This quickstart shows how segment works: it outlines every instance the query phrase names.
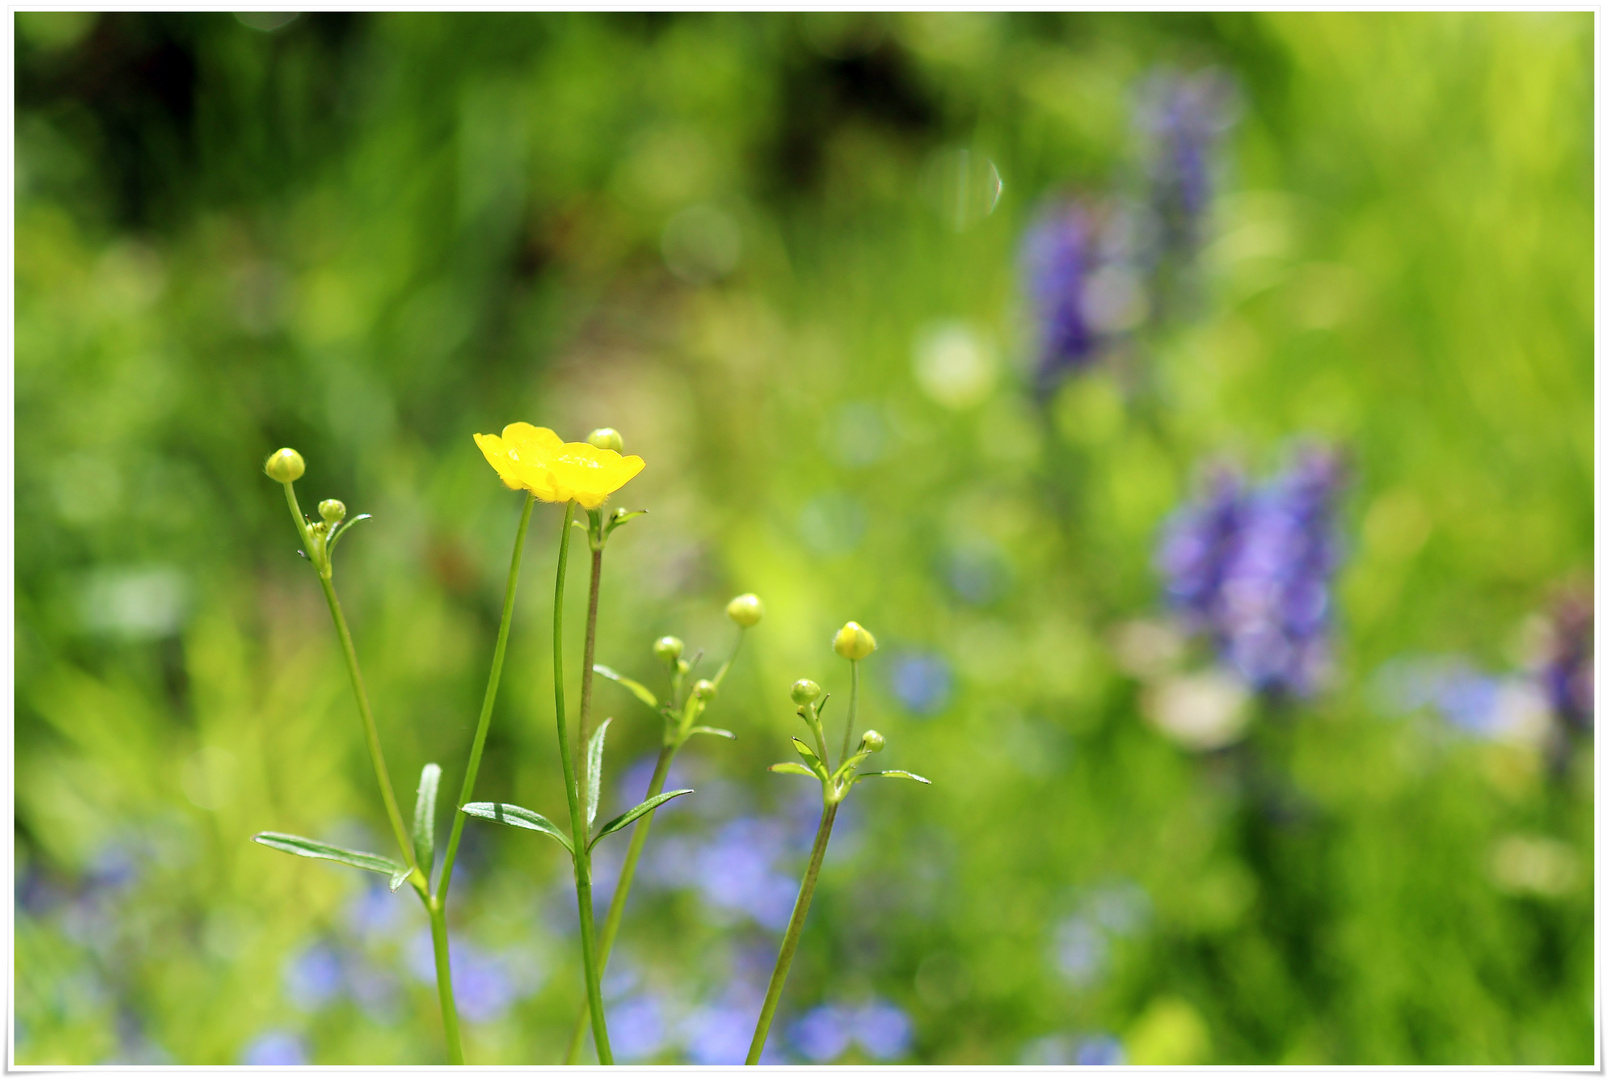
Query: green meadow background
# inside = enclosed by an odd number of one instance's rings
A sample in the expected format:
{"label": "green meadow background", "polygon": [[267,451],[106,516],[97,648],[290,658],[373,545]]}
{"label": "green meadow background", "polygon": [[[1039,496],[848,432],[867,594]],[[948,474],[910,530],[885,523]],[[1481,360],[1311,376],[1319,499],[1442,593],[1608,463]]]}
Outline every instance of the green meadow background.
{"label": "green meadow background", "polygon": [[[781,1061],[1588,1064],[1594,1060],[1592,741],[1554,768],[1533,744],[1471,737],[1430,711],[1389,708],[1375,674],[1403,656],[1463,657],[1482,671],[1515,672],[1550,597],[1593,573],[1593,15],[1587,14],[300,15],[20,13],[15,17],[15,1062],[430,1063],[444,1060],[432,982],[415,974],[422,910],[353,870],[289,858],[248,841],[268,828],[388,851],[388,834],[333,631],[263,458],[284,444],[304,454],[303,507],[332,495],[373,516],[342,545],[336,573],[399,792],[432,760],[456,792],[487,671],[521,497],[503,488],[470,439],[522,418],[574,438],[613,425],[648,465],[614,501],[651,512],[617,534],[606,559],[598,659],[658,687],[650,641],[674,632],[718,662],[732,646],[726,599],[755,590],[767,606],[707,719],[739,737],[690,743],[679,767],[697,793],[662,812],[648,849],[669,854],[638,882],[612,971],[611,1013],[645,1062],[702,1061],[755,1014],[735,987],[770,969],[779,928],[698,875],[753,870],[786,909],[814,824],[807,781],[765,773],[798,728],[786,688],[807,675],[845,701],[849,674],[828,641],[848,618],[876,633],[861,716],[889,740],[880,762],[934,782],[858,786],[835,839],[771,1042]],[[1230,456],[1265,477],[1302,436],[1344,446],[1352,471],[1340,503],[1334,680],[1312,700],[1261,708],[1240,748],[1195,753],[1146,719],[1146,674],[1124,660],[1124,631],[1162,614],[1155,538],[1206,460]],[[1018,255],[1022,232],[1048,196],[1123,190],[1139,169],[1132,100],[1147,72],[1213,68],[1237,85],[1191,311],[1036,401]],[[556,1062],[582,996],[567,865],[540,837],[471,823],[452,915],[480,996],[465,1015],[472,1064]],[[560,815],[549,614],[559,508],[538,507],[479,793]],[[599,710],[614,717],[604,811],[636,802],[658,723],[616,686],[599,685]],[[979,367],[963,394],[918,377],[934,334],[963,334]],[[816,1052],[800,1019],[874,1005],[882,1033]],[[1247,788],[1245,761],[1274,779],[1277,812]],[[577,669],[585,576],[569,588]],[[1122,364],[1151,388],[1136,406]]]}

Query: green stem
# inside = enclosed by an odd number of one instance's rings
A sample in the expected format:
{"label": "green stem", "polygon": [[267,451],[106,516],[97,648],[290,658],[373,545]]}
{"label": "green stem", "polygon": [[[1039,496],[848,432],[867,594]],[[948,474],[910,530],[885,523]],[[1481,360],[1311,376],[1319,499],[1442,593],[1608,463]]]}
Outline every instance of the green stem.
{"label": "green stem", "polygon": [[852,678],[850,697],[847,713],[842,753],[838,764],[843,763],[849,756],[853,731],[855,727],[858,705],[859,669],[859,661],[851,660]]}
{"label": "green stem", "polygon": [[589,790],[588,749],[593,734],[591,715],[597,617],[600,591],[603,550],[601,546],[592,549],[588,606],[584,645],[579,714],[579,743],[576,749],[580,791]]}
{"label": "green stem", "polygon": [[456,806],[453,827],[445,851],[442,874],[434,897],[444,908],[461,836],[467,817],[461,810],[471,799],[488,732],[505,656],[526,535],[536,498],[528,494],[519,524],[506,585],[503,609],[490,673],[464,779]]}
{"label": "green stem", "polygon": [[330,578],[321,574],[319,578],[341,643],[364,728],[370,756],[377,777],[388,816],[407,865],[414,865],[414,857],[408,831],[403,822],[385,764],[376,726],[370,707],[351,636]]}
{"label": "green stem", "polygon": [[749,1066],[759,1062],[790,966],[798,945],[817,881],[839,803],[830,802],[825,805],[808,866],[778,957],[746,1061]]}
{"label": "green stem", "polygon": [[447,961],[444,915],[429,895],[429,869],[416,866],[412,845],[393,791],[351,635],[334,589],[327,551],[316,551],[310,531],[295,495],[292,483],[284,483],[288,505],[310,561],[314,563],[340,641],[364,727],[368,748],[387,813],[406,863],[413,867],[410,881],[431,914],[433,938],[440,933],[435,945],[438,991],[441,996],[444,1026],[450,1062],[461,1065],[464,1060]]}
{"label": "green stem", "polygon": [[[655,813],[650,813],[639,819],[636,824],[599,940],[598,965],[600,972],[605,969],[623,917],[624,909],[637,864],[646,842]],[[677,749],[674,745],[662,746],[644,801],[662,793],[669,768]],[[565,1055],[565,1064],[578,1064],[589,1016],[588,1010],[584,1007],[578,1014]]]}
{"label": "green stem", "polygon": [[430,921],[438,989],[450,1064],[461,1065],[465,1063],[458,1018],[452,986],[444,903],[441,898],[431,898],[426,903]]}
{"label": "green stem", "polygon": [[594,953],[594,926],[587,830],[579,800],[575,771],[570,751],[564,702],[562,621],[564,588],[571,530],[576,504],[573,500],[567,503],[562,529],[555,588],[553,645],[556,718],[560,754],[572,831],[573,857],[587,997],[600,1064],[613,1065],[602,1005],[600,981]]}

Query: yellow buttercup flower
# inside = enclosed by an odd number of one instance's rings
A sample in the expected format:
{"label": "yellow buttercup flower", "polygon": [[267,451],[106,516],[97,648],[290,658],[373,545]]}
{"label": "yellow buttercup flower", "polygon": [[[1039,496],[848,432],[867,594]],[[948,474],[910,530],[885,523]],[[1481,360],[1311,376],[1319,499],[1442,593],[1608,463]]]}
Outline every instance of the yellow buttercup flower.
{"label": "yellow buttercup flower", "polygon": [[616,451],[582,442],[563,443],[552,430],[518,422],[506,426],[500,436],[475,434],[475,441],[507,487],[528,491],[546,502],[565,502],[573,499],[587,510],[596,509],[645,467],[639,456],[623,456]]}

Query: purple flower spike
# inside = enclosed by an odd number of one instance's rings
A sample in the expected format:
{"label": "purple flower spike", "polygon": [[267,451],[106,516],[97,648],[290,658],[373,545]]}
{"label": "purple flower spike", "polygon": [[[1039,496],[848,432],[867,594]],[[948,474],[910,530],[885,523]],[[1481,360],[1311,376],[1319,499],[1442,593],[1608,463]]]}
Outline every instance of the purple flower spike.
{"label": "purple flower spike", "polygon": [[1236,119],[1237,94],[1234,84],[1224,73],[1210,69],[1190,75],[1169,71],[1157,71],[1140,86],[1135,123],[1148,141],[1146,167],[1150,210],[1157,224],[1158,258],[1193,255],[1200,245],[1204,219],[1212,196],[1215,155],[1220,138]]}
{"label": "purple flower spike", "polygon": [[1080,200],[1067,200],[1044,211],[1025,234],[1021,254],[1022,268],[1038,337],[1037,390],[1045,396],[1070,373],[1088,367],[1104,353],[1123,330],[1137,323],[1143,305],[1138,278],[1130,266],[1127,219],[1109,208],[1097,207]]}
{"label": "purple flower spike", "polygon": [[1212,478],[1204,498],[1177,511],[1164,530],[1156,564],[1164,575],[1167,600],[1193,630],[1209,634],[1221,659],[1255,689],[1275,695],[1311,696],[1329,665],[1328,631],[1331,621],[1331,581],[1340,555],[1334,531],[1334,501],[1343,477],[1339,457],[1330,451],[1309,449],[1288,471],[1249,495],[1236,474],[1221,471]]}
{"label": "purple flower spike", "polygon": [[1591,598],[1585,594],[1568,593],[1559,600],[1552,611],[1547,646],[1540,674],[1541,682],[1549,704],[1556,716],[1568,726],[1581,731],[1591,731],[1593,724],[1593,620]]}

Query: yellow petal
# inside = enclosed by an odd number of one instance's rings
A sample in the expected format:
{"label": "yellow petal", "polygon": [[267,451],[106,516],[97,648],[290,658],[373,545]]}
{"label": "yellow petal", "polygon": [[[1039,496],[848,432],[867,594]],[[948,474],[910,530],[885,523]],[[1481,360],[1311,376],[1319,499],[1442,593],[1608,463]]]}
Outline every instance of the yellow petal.
{"label": "yellow petal", "polygon": [[558,446],[557,436],[549,430],[522,423],[505,426],[503,437],[475,434],[475,441],[506,486],[516,490],[526,490],[546,501],[556,501],[548,459],[547,445]]}

